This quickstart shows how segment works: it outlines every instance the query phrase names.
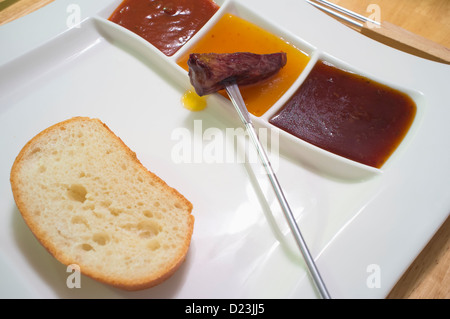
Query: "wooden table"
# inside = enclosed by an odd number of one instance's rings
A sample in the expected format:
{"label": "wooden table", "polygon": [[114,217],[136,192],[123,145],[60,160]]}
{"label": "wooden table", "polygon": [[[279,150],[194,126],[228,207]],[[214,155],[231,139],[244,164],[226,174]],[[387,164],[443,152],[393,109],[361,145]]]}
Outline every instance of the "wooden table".
{"label": "wooden table", "polygon": [[[369,16],[366,10],[370,4],[377,4],[381,10],[381,18],[414,33],[450,48],[450,0],[424,0],[420,1],[404,0],[332,0],[332,2],[365,16]],[[387,298],[396,299],[450,299],[450,253],[449,249],[450,237],[450,219],[448,219],[439,230],[392,290]],[[0,0],[0,25],[11,21],[32,12],[53,1],[54,0]]]}

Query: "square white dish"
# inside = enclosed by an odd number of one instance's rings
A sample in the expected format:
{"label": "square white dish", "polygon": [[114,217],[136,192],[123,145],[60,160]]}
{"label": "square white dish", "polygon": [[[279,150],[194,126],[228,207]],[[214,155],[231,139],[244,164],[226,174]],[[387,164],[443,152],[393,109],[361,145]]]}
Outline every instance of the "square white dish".
{"label": "square white dish", "polygon": [[[207,143],[203,134],[209,128],[216,128],[223,132],[240,124],[232,118],[220,118],[220,110],[209,108],[199,113],[192,113],[182,108],[180,98],[187,85],[186,77],[170,75],[171,63],[160,64],[166,57],[143,45],[132,48],[115,44],[101,25],[106,14],[114,9],[121,1],[77,1],[84,19],[80,27],[67,28],[67,8],[74,1],[58,1],[35,13],[0,28],[0,41],[5,44],[0,56],[0,127],[2,131],[1,200],[2,209],[1,276],[9,281],[1,289],[1,295],[7,297],[26,296],[52,298],[93,297],[192,298],[293,298],[317,296],[307,275],[302,261],[263,174],[259,175],[255,163],[204,163],[174,163],[171,153],[177,140],[173,138],[174,131],[185,129],[192,134],[194,144],[204,147]],[[281,153],[277,174],[333,298],[383,298],[448,215],[450,210],[449,177],[450,152],[443,142],[450,137],[450,129],[445,120],[450,114],[448,106],[450,94],[446,88],[450,67],[419,59],[383,46],[356,34],[321,14],[304,2],[284,1],[292,10],[279,3],[274,8],[271,1],[241,1],[262,20],[274,24],[353,67],[377,78],[421,93],[426,105],[420,128],[385,172],[366,181],[339,181],[319,175]],[[134,150],[145,166],[159,175],[193,202],[196,221],[191,249],[185,264],[171,279],[156,288],[128,294],[83,277],[81,289],[70,289],[66,287],[67,269],[57,262],[38,244],[24,224],[14,203],[9,185],[9,170],[21,147],[38,132],[52,124],[75,115],[99,117]],[[381,285],[375,288],[367,284],[374,264],[381,270]]]}

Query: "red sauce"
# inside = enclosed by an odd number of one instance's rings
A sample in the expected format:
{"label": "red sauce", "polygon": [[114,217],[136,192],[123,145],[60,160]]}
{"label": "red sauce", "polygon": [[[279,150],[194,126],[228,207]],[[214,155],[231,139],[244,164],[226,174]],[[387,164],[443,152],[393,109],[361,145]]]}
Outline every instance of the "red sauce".
{"label": "red sauce", "polygon": [[312,144],[341,156],[348,158],[373,167],[380,168],[400,143],[410,127],[416,113],[416,106],[414,102],[408,95],[359,75],[339,69],[323,62],[319,61],[294,95],[270,121],[274,125]]}
{"label": "red sauce", "polygon": [[141,36],[169,57],[177,51],[212,17],[219,7],[212,0],[125,0],[121,4],[112,14],[109,20],[118,24]]}

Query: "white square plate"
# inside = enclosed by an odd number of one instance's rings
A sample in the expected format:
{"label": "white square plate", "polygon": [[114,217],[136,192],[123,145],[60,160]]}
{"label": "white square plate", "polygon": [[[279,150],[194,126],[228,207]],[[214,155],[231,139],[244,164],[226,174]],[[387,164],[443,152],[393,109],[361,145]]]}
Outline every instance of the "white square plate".
{"label": "white square plate", "polygon": [[[222,115],[221,104],[213,101],[205,111],[193,113],[183,108],[180,99],[189,84],[187,75],[150,45],[113,26],[105,19],[121,2],[116,0],[61,0],[52,3],[37,12],[0,27],[0,147],[2,151],[0,170],[0,296],[4,298],[33,297],[48,298],[314,298],[318,296],[268,183],[258,164],[217,159],[210,161],[205,154],[209,141],[206,132],[213,132],[227,144],[226,128],[241,127],[237,116]],[[301,1],[280,0],[275,7],[273,1],[247,0],[240,1],[257,20],[275,25],[300,41],[320,50],[319,56],[328,56],[383,81],[418,93],[424,108],[420,123],[408,143],[382,173],[363,180],[340,180],[320,174],[280,151],[277,167],[277,175],[332,298],[383,298],[448,216],[450,209],[450,149],[447,142],[450,138],[450,92],[448,88],[449,66],[420,59],[381,45],[354,32]],[[26,142],[43,129],[57,122],[79,115],[100,118],[136,153],[144,165],[182,193],[194,204],[195,227],[190,250],[186,261],[175,275],[157,287],[137,292],[125,292],[82,277],[81,288],[68,288],[66,283],[69,273],[40,246],[23,221],[14,202],[10,188],[9,175],[13,161]],[[200,150],[200,158],[177,163],[172,155],[181,134],[189,134],[194,152]],[[79,7],[82,19],[80,26],[68,27],[71,4]],[[228,6],[230,1],[217,1],[219,5]],[[379,281],[372,281],[377,274]]]}

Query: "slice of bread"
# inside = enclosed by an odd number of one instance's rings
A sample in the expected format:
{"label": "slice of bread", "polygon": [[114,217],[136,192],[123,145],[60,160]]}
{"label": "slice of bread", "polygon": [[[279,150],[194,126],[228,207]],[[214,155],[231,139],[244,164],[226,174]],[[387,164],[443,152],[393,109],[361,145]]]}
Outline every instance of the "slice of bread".
{"label": "slice of bread", "polygon": [[146,169],[139,161],[134,153],[100,120],[83,117],[75,117],[52,126],[37,135],[26,144],[17,157],[12,167],[10,180],[15,202],[25,221],[38,240],[57,260],[66,265],[77,264],[81,273],[104,283],[128,290],[144,289],[159,284],[175,272],[185,259],[192,237],[194,221],[191,203],[176,190],[170,187],[160,178]]}

